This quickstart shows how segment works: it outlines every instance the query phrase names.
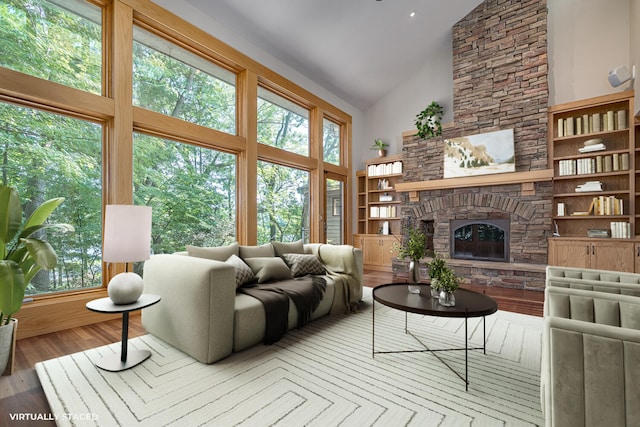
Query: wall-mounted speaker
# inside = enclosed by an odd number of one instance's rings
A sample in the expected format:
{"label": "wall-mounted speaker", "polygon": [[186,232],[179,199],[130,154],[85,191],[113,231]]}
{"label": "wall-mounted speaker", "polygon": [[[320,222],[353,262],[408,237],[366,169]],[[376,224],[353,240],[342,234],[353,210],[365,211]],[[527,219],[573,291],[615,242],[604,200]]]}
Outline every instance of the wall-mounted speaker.
{"label": "wall-mounted speaker", "polygon": [[612,87],[617,87],[622,84],[631,79],[631,75],[624,65],[621,65],[610,71],[608,75],[608,79]]}

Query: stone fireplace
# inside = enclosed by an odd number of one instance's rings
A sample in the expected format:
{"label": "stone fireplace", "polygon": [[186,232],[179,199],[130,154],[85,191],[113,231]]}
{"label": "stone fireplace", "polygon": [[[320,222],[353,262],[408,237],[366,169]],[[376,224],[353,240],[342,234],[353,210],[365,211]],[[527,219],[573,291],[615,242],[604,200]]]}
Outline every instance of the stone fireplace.
{"label": "stone fireplace", "polygon": [[[453,114],[453,124],[445,124],[442,137],[421,140],[412,132],[403,133],[403,183],[396,186],[403,195],[402,215],[430,225],[433,230],[431,243],[434,251],[447,257],[457,274],[476,284],[516,288],[544,289],[544,271],[547,261],[547,241],[552,229],[552,193],[547,154],[547,109],[548,103],[546,25],[547,12],[545,0],[486,0],[453,27]],[[496,179],[443,179],[445,139],[470,135],[513,128],[516,172],[493,175]],[[406,190],[400,189],[406,183]]]}

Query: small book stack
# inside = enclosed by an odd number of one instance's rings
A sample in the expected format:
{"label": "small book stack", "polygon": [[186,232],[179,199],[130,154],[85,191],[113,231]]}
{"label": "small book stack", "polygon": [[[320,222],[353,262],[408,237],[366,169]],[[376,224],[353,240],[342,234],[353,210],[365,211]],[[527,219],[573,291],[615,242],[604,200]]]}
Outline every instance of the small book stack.
{"label": "small book stack", "polygon": [[601,138],[597,138],[595,139],[591,139],[584,142],[583,147],[582,147],[577,150],[581,153],[585,153],[598,151],[605,150],[606,148],[605,144]]}
{"label": "small book stack", "polygon": [[608,238],[609,236],[609,230],[605,229],[589,229],[588,232],[588,237],[591,238]]}
{"label": "small book stack", "polygon": [[588,181],[585,183],[577,186],[575,190],[577,192],[596,192],[603,191],[602,185],[602,181]]}
{"label": "small book stack", "polygon": [[593,198],[589,208],[589,213],[597,216],[601,216],[606,215],[606,216],[615,215],[624,215],[624,206],[623,199],[617,198],[614,196],[600,196]]}
{"label": "small book stack", "polygon": [[630,223],[626,222],[610,222],[611,236],[613,238],[631,238],[631,227]]}

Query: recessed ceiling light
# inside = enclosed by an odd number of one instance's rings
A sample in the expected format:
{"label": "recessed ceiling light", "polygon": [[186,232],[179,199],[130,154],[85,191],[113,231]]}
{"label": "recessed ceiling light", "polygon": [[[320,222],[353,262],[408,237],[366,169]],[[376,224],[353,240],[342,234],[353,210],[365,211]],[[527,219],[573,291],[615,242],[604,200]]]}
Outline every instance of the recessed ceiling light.
{"label": "recessed ceiling light", "polygon": [[415,17],[416,13],[417,12],[413,11],[411,13],[410,11],[409,17],[411,18]]}

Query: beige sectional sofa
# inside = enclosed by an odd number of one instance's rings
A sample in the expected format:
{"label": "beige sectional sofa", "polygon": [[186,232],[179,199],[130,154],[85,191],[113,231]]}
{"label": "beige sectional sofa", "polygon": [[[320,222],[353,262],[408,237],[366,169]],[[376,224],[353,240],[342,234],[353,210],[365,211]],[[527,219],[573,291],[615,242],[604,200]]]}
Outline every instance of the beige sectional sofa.
{"label": "beige sectional sofa", "polygon": [[640,425],[640,319],[640,299],[636,296],[640,286],[637,281],[640,276],[629,273],[559,267],[550,267],[547,271],[547,284],[545,291],[543,351],[541,373],[541,396],[546,426],[611,426]]}
{"label": "beige sectional sofa", "polygon": [[[312,313],[311,320],[330,314],[343,314],[356,310],[362,295],[362,250],[348,245],[285,243],[275,243],[258,246],[242,246],[235,244],[223,247],[209,248],[188,247],[188,252],[172,254],[153,255],[144,265],[144,292],[161,295],[162,299],[160,303],[142,311],[142,323],[148,332],[204,363],[213,363],[231,354],[262,342],[266,328],[266,316],[262,302],[236,290],[246,278],[239,270],[245,270],[248,264],[253,275],[248,281],[274,282],[294,275],[304,275],[307,262],[317,267],[316,259],[323,268],[327,286],[320,304]],[[290,300],[288,318],[288,329],[296,328],[298,314],[294,303]]]}

